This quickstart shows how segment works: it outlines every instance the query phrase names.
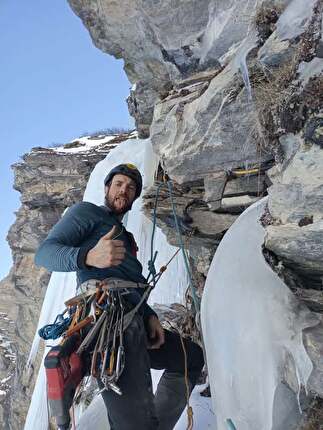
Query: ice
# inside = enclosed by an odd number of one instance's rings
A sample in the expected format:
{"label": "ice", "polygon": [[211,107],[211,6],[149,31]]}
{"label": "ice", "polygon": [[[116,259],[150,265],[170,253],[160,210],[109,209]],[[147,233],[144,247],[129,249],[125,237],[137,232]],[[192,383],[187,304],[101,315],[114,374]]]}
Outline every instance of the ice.
{"label": "ice", "polygon": [[211,50],[214,43],[219,37],[227,24],[232,17],[232,14],[234,10],[234,6],[225,10],[220,11],[216,8],[216,4],[210,4],[210,18],[206,29],[203,36],[203,43],[201,49],[201,63],[203,63],[210,50]]}
{"label": "ice", "polygon": [[[34,338],[27,364],[27,369],[33,365],[39,346],[40,339],[38,335],[38,330],[45,325],[51,323],[55,320],[57,314],[62,312],[65,308],[64,303],[66,300],[75,295],[76,283],[75,273],[57,273],[53,272],[50,281],[48,285],[41,312],[35,337]],[[39,430],[48,428],[48,417],[46,391],[46,381],[44,368],[42,363],[39,371],[31,401],[24,428],[28,430]],[[50,348],[45,348],[44,357],[48,352]],[[54,345],[55,341],[51,341],[47,344]]]}
{"label": "ice", "polygon": [[[310,324],[307,319],[309,312],[305,309],[301,310],[295,297],[277,275],[271,269],[263,258],[262,247],[265,232],[259,221],[267,200],[263,199],[246,210],[236,221],[228,231],[219,245],[208,272],[201,308],[202,326],[206,351],[213,403],[218,430],[227,430],[227,420],[231,419],[238,430],[270,430],[277,428],[287,430],[288,427],[274,427],[272,422],[285,422],[288,408],[274,407],[274,400],[282,378],[281,374],[287,352],[293,357],[300,384],[305,385],[312,370],[312,364],[302,343],[302,330]],[[288,407],[294,407],[296,396],[292,394]]]}
{"label": "ice", "polygon": [[[29,430],[35,429],[36,430],[47,429],[49,424],[48,421],[47,396],[45,370],[42,361],[37,377],[31,401],[30,405],[26,419],[24,429]],[[45,349],[45,355],[48,351],[48,349]]]}
{"label": "ice", "polygon": [[302,34],[304,30],[308,24],[313,12],[313,8],[317,2],[316,0],[292,0],[288,5],[284,11],[281,15],[276,25],[277,31],[277,36],[282,40],[293,39]]}
{"label": "ice", "polygon": [[302,83],[302,87],[305,87],[308,83],[311,78],[322,75],[323,69],[323,59],[315,57],[314,59],[313,59],[309,62],[302,62],[300,63],[298,68],[299,78]]}
{"label": "ice", "polygon": [[[247,93],[249,102],[252,100],[252,92],[246,58],[248,54],[257,44],[257,31],[251,23],[250,16],[249,18],[244,18],[249,20],[248,26],[246,32],[246,37],[241,41],[233,43],[222,56],[219,60],[223,63],[227,57],[232,57],[232,65],[236,70],[240,70]],[[237,12],[238,2],[233,3],[232,7],[222,10],[214,4],[210,13],[210,19],[203,37],[203,45],[201,49],[201,62],[203,62],[220,36],[226,25],[232,20],[233,21],[238,19],[234,16]],[[247,10],[248,12],[250,6],[249,2],[245,2],[241,7],[244,12],[246,17],[248,16]],[[217,115],[219,115],[226,99],[224,98],[219,110]],[[257,8],[257,1],[253,7]],[[232,31],[234,31],[234,26],[232,22]]]}
{"label": "ice", "polygon": [[[129,162],[135,164],[141,171],[143,175],[144,187],[150,186],[153,182],[154,175],[158,164],[158,159],[154,154],[149,140],[130,139],[123,142],[110,152],[106,158],[97,164],[89,179],[84,196],[84,200],[100,205],[104,202],[104,191],[103,180],[109,170],[119,163]],[[53,273],[47,289],[39,321],[37,330],[44,325],[53,322],[57,314],[64,310],[64,302],[75,294],[76,281],[74,273]],[[182,254],[178,254],[169,266],[168,270],[164,273],[150,297],[150,303],[157,302],[163,304],[168,304],[176,302],[183,303],[184,299],[184,294],[188,284],[188,280],[184,266]],[[152,228],[152,223],[144,217],[141,211],[141,198],[135,202],[131,211],[124,221],[125,226],[135,235],[139,248],[139,258],[146,269],[150,256],[150,240]],[[46,397],[46,382],[43,364],[38,375],[25,425],[25,430],[42,430],[48,426],[48,417]],[[176,249],[168,244],[163,233],[157,228],[155,236],[155,249],[159,251],[156,263],[157,269],[168,261]],[[36,333],[28,360],[29,367],[33,364],[39,345],[39,337]],[[83,427],[81,423],[85,421],[86,416],[91,416],[92,407],[97,418],[100,414],[97,409],[91,404],[89,411],[84,413],[84,418],[81,419],[79,428],[89,429],[89,423]],[[106,414],[101,414],[106,418],[101,427],[107,429]],[[98,398],[94,403],[102,404]],[[101,428],[98,423],[97,429]]]}
{"label": "ice", "polygon": [[247,93],[249,102],[252,100],[252,92],[247,63],[247,57],[249,53],[253,48],[257,46],[257,38],[258,38],[256,29],[253,26],[249,25],[246,38],[242,42],[234,58],[233,62],[240,70]]}

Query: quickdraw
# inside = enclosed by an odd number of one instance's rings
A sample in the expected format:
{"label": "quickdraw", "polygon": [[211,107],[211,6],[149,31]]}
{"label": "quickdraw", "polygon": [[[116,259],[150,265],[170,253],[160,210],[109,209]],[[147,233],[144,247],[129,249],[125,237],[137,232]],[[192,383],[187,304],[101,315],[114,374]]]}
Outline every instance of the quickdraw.
{"label": "quickdraw", "polygon": [[[61,346],[72,336],[78,335],[80,340],[76,346],[76,353],[80,358],[84,352],[91,357],[90,370],[91,375],[102,380],[104,387],[101,391],[110,389],[120,395],[122,394],[117,382],[123,371],[125,363],[124,330],[128,327],[139,308],[147,298],[151,289],[149,285],[114,279],[109,279],[102,281],[88,280],[84,286],[89,289],[65,302],[66,310],[56,318],[55,323],[44,327],[40,330],[39,335],[46,334],[46,341],[52,333],[57,337],[58,330],[62,337]],[[137,305],[127,312],[124,297],[130,288],[142,288],[146,289]],[[63,318],[64,314],[68,314],[67,318]],[[64,328],[62,322],[65,322]]]}

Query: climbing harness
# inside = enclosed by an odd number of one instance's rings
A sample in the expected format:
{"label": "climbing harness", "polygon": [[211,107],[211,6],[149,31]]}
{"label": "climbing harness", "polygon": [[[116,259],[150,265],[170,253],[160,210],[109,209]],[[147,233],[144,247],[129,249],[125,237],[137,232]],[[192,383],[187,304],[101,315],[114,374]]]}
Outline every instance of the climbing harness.
{"label": "climbing harness", "polygon": [[[137,283],[116,279],[108,279],[103,281],[89,280],[81,285],[86,291],[65,302],[66,310],[56,318],[55,323],[43,328],[39,333],[49,339],[51,335],[57,337],[57,333],[63,331],[63,325],[65,329],[59,348],[76,335],[80,340],[74,344],[73,352],[81,359],[84,355],[91,356],[90,373],[93,377],[100,378],[104,386],[103,390],[111,389],[118,394],[122,394],[117,382],[123,371],[125,363],[125,352],[123,340],[123,333],[128,327],[136,313],[147,298],[151,288],[147,284]],[[134,288],[145,289],[139,302],[130,310],[124,299],[124,295],[128,294],[129,290]],[[53,365],[53,358],[58,356],[57,347],[53,347],[49,353],[45,362],[49,366],[47,370],[49,384],[55,384],[55,379],[51,379],[49,375],[52,371],[53,367],[62,365],[58,358]],[[63,318],[64,313],[68,313],[68,318]],[[66,326],[69,320],[70,325]],[[65,383],[69,383],[67,378]]]}

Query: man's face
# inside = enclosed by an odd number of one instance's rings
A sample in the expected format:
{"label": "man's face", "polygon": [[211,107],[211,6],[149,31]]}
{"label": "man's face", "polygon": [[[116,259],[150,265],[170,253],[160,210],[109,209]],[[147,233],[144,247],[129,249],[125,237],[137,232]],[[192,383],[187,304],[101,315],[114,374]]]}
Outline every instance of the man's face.
{"label": "man's face", "polygon": [[131,209],[132,204],[135,198],[136,190],[136,185],[135,181],[127,176],[120,174],[114,175],[110,184],[105,187],[105,204],[111,208],[115,214],[120,215],[124,214]]}

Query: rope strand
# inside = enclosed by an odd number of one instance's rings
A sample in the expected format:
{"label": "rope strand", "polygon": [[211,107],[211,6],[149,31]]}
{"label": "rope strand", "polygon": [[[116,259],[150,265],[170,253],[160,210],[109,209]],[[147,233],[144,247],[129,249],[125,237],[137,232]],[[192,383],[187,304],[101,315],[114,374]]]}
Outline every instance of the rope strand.
{"label": "rope strand", "polygon": [[184,246],[181,232],[179,226],[178,219],[176,211],[175,203],[173,197],[173,193],[172,182],[168,179],[167,183],[170,195],[170,197],[174,218],[176,229],[180,244],[180,247],[183,255],[184,261],[185,266],[189,277],[189,283],[192,295],[192,297],[196,313],[197,314],[199,313],[200,307],[199,303],[194,286],[193,285],[192,276],[188,261],[188,259]]}
{"label": "rope strand", "polygon": [[178,331],[183,349],[184,359],[184,373],[186,389],[187,412],[188,421],[187,430],[192,430],[193,426],[193,409],[190,405],[189,400],[190,396],[190,392],[188,376],[187,359],[187,354],[185,346],[184,341],[181,334],[178,329]]}

